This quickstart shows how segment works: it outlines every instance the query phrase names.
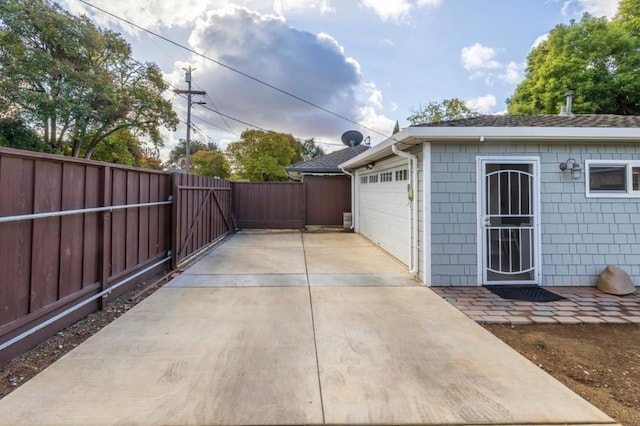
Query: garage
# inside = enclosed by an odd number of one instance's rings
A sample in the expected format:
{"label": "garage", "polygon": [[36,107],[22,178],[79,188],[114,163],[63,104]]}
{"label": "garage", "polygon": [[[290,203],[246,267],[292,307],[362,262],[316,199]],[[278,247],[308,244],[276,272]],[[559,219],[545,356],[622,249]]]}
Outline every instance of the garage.
{"label": "garage", "polygon": [[358,172],[356,179],[356,195],[359,199],[357,203],[357,231],[380,246],[406,265],[410,265],[411,253],[411,209],[408,197],[409,174],[407,160],[400,157],[393,157],[389,159],[379,161]]}

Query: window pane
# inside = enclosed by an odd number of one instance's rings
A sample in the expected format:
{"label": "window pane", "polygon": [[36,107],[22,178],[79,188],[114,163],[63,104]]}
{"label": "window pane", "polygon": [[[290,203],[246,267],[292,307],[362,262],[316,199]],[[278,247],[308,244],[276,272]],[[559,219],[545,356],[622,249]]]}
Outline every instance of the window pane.
{"label": "window pane", "polygon": [[633,191],[640,191],[640,167],[633,167],[632,170],[632,187]]}
{"label": "window pane", "polygon": [[626,165],[614,166],[598,166],[590,165],[589,169],[590,179],[590,191],[603,191],[626,192]]}

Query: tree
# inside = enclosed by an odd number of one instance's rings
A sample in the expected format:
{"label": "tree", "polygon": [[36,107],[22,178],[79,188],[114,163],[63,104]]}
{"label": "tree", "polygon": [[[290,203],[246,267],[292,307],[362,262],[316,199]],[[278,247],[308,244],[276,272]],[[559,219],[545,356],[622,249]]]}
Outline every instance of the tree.
{"label": "tree", "polygon": [[66,144],[72,148],[68,151],[75,156],[83,154],[90,159],[101,140],[122,129],[128,129],[137,136],[146,136],[155,145],[161,144],[159,129],[163,126],[174,130],[178,119],[169,102],[161,96],[167,87],[156,64],[141,64],[131,58],[131,47],[118,33],[96,27],[88,18],[73,16],[57,5],[44,0],[4,0],[0,12],[0,107],[16,110],[33,127],[42,129],[45,143],[57,150]]}
{"label": "tree", "polygon": [[[94,151],[92,158],[95,160],[118,164],[162,170],[163,166],[159,156],[159,149],[144,147],[143,144],[133,133],[126,129],[120,129],[105,138],[99,142]],[[80,155],[84,155],[83,151]],[[67,149],[72,149],[68,146]]]}
{"label": "tree", "polygon": [[[180,139],[177,145],[170,151],[167,166],[173,168],[181,169],[185,168],[186,162],[186,140]],[[190,143],[190,153],[192,156],[200,150],[219,150],[215,143],[207,143],[193,139]]]}
{"label": "tree", "polygon": [[138,165],[140,167],[151,169],[160,170],[164,170],[164,167],[161,160],[158,157],[154,156],[143,155]]}
{"label": "tree", "polygon": [[[198,175],[224,178],[228,178],[230,174],[230,168],[228,160],[215,143],[207,143],[195,140],[190,142],[190,147],[191,173]],[[177,145],[171,150],[167,164],[169,167],[183,169],[186,162],[186,140],[181,139]]]}
{"label": "tree", "polygon": [[99,142],[94,150],[93,159],[113,163],[134,166],[138,166],[142,157],[142,153],[140,141],[130,132],[125,129],[121,129],[113,133]]}
{"label": "tree", "polygon": [[631,32],[636,36],[640,35],[640,0],[621,0],[618,7],[618,12],[614,21],[621,25]]}
{"label": "tree", "polygon": [[200,150],[190,156],[192,166],[191,170],[194,174],[202,176],[218,177],[226,180],[230,175],[230,167],[228,162],[223,153],[219,151],[216,146],[216,149],[206,150]]}
{"label": "tree", "polygon": [[266,181],[276,181],[289,180],[284,168],[302,159],[300,153],[296,151],[295,147],[301,148],[300,144],[292,135],[279,133],[273,131],[247,130],[241,133],[241,140],[230,144],[226,151],[233,173],[236,178],[259,182]]}
{"label": "tree", "polygon": [[49,146],[45,144],[41,137],[28,127],[19,119],[8,117],[10,118],[0,118],[0,146],[39,152],[56,153],[56,151]]}
{"label": "tree", "polygon": [[519,115],[540,114],[557,114],[568,90],[575,92],[572,109],[573,113],[609,114],[640,114],[640,79],[636,78],[640,70],[640,44],[638,20],[640,13],[640,2],[636,0],[624,0],[620,3],[618,15],[611,21],[585,14],[579,22],[571,21],[568,25],[560,24],[550,31],[548,39],[531,51],[528,57],[525,78],[517,87],[512,97],[507,100],[509,114]]}
{"label": "tree", "polygon": [[397,119],[393,129],[392,134],[393,135],[399,132],[400,130],[399,123]]}
{"label": "tree", "polygon": [[406,119],[413,125],[417,125],[423,123],[439,122],[444,121],[460,119],[472,117],[478,115],[477,111],[470,108],[461,100],[456,97],[451,99],[446,99],[440,102],[431,102],[416,109],[412,108],[411,115]]}
{"label": "tree", "polygon": [[[314,138],[313,138],[302,141],[301,143],[302,147],[302,160],[306,160],[317,157],[325,155],[324,150],[316,144]],[[291,162],[294,163],[294,161]]]}

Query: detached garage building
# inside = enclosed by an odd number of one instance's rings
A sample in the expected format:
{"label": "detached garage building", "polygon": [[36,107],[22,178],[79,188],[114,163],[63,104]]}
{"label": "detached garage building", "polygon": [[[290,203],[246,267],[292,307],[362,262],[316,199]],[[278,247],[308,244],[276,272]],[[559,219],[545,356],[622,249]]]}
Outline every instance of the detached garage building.
{"label": "detached garage building", "polygon": [[408,270],[427,285],[462,286],[517,284],[560,286],[592,286],[603,269],[610,264],[622,267],[636,283],[640,282],[640,116],[631,116],[566,114],[558,116],[485,116],[409,127],[340,166],[354,176],[354,228],[407,265]]}

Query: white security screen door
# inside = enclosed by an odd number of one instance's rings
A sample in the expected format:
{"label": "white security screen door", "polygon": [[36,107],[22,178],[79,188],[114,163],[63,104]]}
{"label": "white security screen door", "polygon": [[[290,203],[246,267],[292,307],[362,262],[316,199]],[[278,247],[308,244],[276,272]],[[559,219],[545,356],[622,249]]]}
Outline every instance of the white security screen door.
{"label": "white security screen door", "polygon": [[484,284],[538,284],[538,217],[537,161],[510,159],[505,161],[485,160],[480,161],[482,181],[480,199],[481,203],[479,235],[482,247],[482,271]]}

